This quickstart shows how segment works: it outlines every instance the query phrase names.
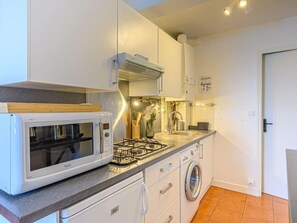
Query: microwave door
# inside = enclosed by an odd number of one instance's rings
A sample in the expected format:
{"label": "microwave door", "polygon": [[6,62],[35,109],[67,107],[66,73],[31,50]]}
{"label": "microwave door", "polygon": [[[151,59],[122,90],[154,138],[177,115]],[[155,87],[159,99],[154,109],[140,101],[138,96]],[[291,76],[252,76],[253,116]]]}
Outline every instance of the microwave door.
{"label": "microwave door", "polygon": [[94,153],[94,144],[93,127],[93,123],[77,123],[61,125],[34,126],[30,127],[30,170],[32,171],[44,168],[53,166],[74,160],[93,155]]}

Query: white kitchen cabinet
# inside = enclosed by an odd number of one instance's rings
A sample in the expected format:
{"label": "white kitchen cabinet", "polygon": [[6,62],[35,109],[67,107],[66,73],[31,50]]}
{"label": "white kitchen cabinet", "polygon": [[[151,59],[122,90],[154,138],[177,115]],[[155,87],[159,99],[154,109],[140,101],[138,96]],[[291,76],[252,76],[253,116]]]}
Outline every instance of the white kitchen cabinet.
{"label": "white kitchen cabinet", "polygon": [[117,0],[102,1],[92,0],[87,1],[81,0],[77,0],[73,1],[69,0],[62,1],[56,0],[19,0],[16,6],[15,1],[10,1],[0,0],[0,34],[0,74],[0,84],[4,85],[48,89],[81,91],[85,89],[113,90],[117,89],[117,84],[113,84],[113,79],[116,79],[116,70],[113,65],[113,58],[117,53]]}
{"label": "white kitchen cabinet", "polygon": [[180,206],[179,200],[180,184],[179,162],[179,158],[178,154],[176,154],[152,166],[145,169],[145,182],[148,186],[149,202],[149,207],[148,212],[145,216],[145,223],[160,222],[179,222]]}
{"label": "white kitchen cabinet", "polygon": [[200,198],[202,198],[205,194],[211,185],[213,176],[213,146],[214,136],[212,135],[204,139],[199,142],[199,151],[200,163],[202,171],[202,183],[200,195]]}
{"label": "white kitchen cabinet", "polygon": [[181,72],[182,48],[181,44],[174,39],[166,33],[163,30],[159,29],[159,64],[165,68],[165,72],[160,80],[161,82],[160,96],[169,97],[174,97],[179,98],[181,95],[181,81],[182,83]]}
{"label": "white kitchen cabinet", "polygon": [[158,42],[158,64],[165,68],[165,72],[162,77],[157,80],[149,80],[143,81],[131,82],[129,92],[130,96],[158,96],[180,98],[181,96],[182,85],[181,66],[181,55],[182,51],[181,44],[174,39],[166,33],[163,30],[159,29]]}
{"label": "white kitchen cabinet", "polygon": [[176,153],[176,155],[173,155],[157,163],[145,169],[145,182],[148,187],[149,187],[156,183],[164,177],[171,173],[178,168],[180,164],[179,157]]}
{"label": "white kitchen cabinet", "polygon": [[118,49],[119,53],[126,52],[132,55],[136,55],[137,54],[148,58],[150,62],[154,63],[158,63],[158,27],[135,10],[122,0],[119,0],[118,5]]}
{"label": "white kitchen cabinet", "polygon": [[61,211],[60,218],[60,223],[96,223],[100,222],[105,223],[144,223],[144,216],[147,206],[144,209],[144,189],[143,178],[139,179],[140,175],[142,178],[142,173],[139,173],[122,181],[80,202]]}
{"label": "white kitchen cabinet", "polygon": [[153,223],[180,223],[180,214],[179,203],[179,199],[176,199],[174,203],[165,210]]}

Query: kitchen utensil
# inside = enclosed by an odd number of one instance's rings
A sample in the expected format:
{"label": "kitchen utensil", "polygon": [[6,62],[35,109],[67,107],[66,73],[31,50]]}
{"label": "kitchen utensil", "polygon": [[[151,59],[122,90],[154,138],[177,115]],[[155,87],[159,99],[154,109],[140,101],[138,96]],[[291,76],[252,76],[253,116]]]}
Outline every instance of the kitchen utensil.
{"label": "kitchen utensil", "polygon": [[180,119],[177,123],[177,131],[183,131],[185,128],[185,121],[181,120]]}
{"label": "kitchen utensil", "polygon": [[197,122],[197,130],[208,130],[209,128],[209,122]]}
{"label": "kitchen utensil", "polygon": [[137,125],[137,120],[132,120],[132,139],[140,139],[140,127],[139,122]]}
{"label": "kitchen utensil", "polygon": [[142,114],[141,112],[138,112],[137,115],[136,125],[140,125],[139,124]]}

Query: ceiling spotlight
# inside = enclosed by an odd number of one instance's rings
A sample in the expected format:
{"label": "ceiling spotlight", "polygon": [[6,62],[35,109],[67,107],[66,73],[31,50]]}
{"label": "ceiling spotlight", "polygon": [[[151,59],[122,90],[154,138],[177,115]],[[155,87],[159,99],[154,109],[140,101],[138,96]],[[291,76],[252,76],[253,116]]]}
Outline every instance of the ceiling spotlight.
{"label": "ceiling spotlight", "polygon": [[231,7],[227,6],[229,7],[225,7],[223,11],[226,16],[229,16],[230,15],[232,10]]}
{"label": "ceiling spotlight", "polygon": [[248,4],[248,0],[239,0],[238,3],[238,7],[241,8],[245,8],[247,5]]}

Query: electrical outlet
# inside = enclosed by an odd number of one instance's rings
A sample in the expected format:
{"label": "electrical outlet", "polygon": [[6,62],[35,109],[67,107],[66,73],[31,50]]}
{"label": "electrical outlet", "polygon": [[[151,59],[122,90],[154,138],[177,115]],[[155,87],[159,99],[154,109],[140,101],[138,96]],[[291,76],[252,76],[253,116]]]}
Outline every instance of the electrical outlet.
{"label": "electrical outlet", "polygon": [[253,186],[255,183],[255,179],[250,177],[248,179],[248,184],[249,186]]}

